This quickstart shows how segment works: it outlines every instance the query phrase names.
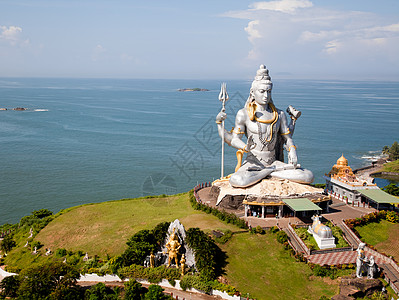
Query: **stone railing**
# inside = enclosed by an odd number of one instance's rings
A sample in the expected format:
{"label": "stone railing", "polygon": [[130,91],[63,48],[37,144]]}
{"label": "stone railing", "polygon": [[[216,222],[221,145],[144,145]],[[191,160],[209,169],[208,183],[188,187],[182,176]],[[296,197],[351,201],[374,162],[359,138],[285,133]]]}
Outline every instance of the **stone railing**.
{"label": "stone railing", "polygon": [[[344,221],[341,223],[344,234],[347,235],[357,243],[357,245],[360,243],[361,243],[361,241],[353,231],[346,225]],[[351,242],[349,241],[348,241],[349,243]],[[355,246],[357,246],[356,245],[352,245]]]}
{"label": "stone railing", "polygon": [[211,187],[212,185],[212,183],[210,182],[204,182],[206,183],[197,184],[197,186],[195,186],[193,190],[194,196],[196,198],[197,202],[200,202],[201,204],[201,200],[198,194],[198,191],[202,189],[207,187]]}
{"label": "stone railing", "polygon": [[351,247],[342,247],[340,248],[323,249],[321,250],[310,250],[311,255],[321,254],[334,253],[338,252],[353,251],[353,248]]}
{"label": "stone railing", "polygon": [[[299,244],[305,252],[306,255],[311,255],[311,253],[307,246],[305,244],[302,240],[297,234],[291,225],[292,224],[288,224],[287,230],[288,228],[288,230],[295,240],[295,242]],[[296,249],[297,251],[300,249]]]}

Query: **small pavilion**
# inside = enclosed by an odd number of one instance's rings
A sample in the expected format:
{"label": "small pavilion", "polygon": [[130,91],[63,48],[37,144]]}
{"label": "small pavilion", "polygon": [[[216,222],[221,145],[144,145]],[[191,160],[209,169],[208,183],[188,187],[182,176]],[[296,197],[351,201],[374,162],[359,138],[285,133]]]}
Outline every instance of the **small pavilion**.
{"label": "small pavilion", "polygon": [[323,211],[328,211],[331,197],[320,194],[313,194],[306,197],[296,198],[281,198],[272,200],[263,198],[261,201],[253,199],[254,200],[243,200],[243,204],[245,209],[245,217],[252,216],[261,218],[276,217],[280,218],[283,217],[310,217]]}

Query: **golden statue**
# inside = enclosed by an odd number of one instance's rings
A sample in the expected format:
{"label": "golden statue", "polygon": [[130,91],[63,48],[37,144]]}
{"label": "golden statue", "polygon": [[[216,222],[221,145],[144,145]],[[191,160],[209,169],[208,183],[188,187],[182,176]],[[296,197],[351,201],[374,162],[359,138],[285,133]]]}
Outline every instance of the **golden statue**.
{"label": "golden statue", "polygon": [[168,250],[168,267],[170,267],[171,262],[174,258],[177,268],[178,266],[178,260],[177,256],[180,248],[181,246],[179,242],[175,233],[175,228],[173,228],[173,231],[168,241],[165,246]]}
{"label": "golden statue", "polygon": [[181,269],[181,275],[183,276],[185,273],[185,265],[186,259],[185,261],[185,256],[183,253],[181,260],[180,259]]}
{"label": "golden statue", "polygon": [[155,254],[154,256],[153,252],[151,252],[150,257],[150,267],[153,268],[155,267]]}

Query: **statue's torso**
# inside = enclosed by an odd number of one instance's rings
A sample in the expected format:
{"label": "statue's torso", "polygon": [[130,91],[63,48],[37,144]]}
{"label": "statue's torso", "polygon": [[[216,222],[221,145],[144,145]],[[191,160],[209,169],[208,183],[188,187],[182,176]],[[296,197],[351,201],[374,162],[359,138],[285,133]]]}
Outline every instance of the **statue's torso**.
{"label": "statue's torso", "polygon": [[[245,133],[248,138],[252,136],[253,140],[256,145],[251,151],[248,155],[247,160],[252,161],[259,161],[263,165],[269,165],[276,160],[276,154],[275,150],[277,141],[277,136],[281,123],[280,117],[278,117],[276,121],[272,123],[262,123],[255,120],[251,121],[247,113],[246,115],[245,122],[246,129]],[[272,119],[273,114],[266,114],[262,117],[258,119],[262,120],[268,120]]]}

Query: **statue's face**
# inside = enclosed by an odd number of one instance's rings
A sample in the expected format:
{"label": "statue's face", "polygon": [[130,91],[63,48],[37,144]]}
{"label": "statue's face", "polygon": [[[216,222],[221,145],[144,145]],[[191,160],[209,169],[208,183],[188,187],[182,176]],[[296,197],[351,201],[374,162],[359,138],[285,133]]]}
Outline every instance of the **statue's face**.
{"label": "statue's face", "polygon": [[263,83],[259,83],[253,87],[253,93],[255,100],[256,103],[260,105],[264,105],[269,103],[270,101],[271,103],[271,96],[272,86],[271,84]]}

